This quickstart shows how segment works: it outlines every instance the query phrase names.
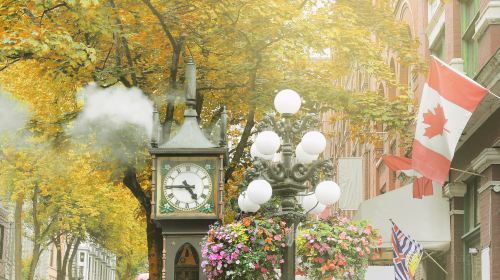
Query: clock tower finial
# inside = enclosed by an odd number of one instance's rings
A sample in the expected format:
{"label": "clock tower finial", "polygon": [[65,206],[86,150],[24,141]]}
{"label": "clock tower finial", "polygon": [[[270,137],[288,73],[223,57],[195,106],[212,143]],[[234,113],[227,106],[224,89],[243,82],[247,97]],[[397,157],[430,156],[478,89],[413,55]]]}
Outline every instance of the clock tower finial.
{"label": "clock tower finial", "polygon": [[194,106],[196,102],[196,65],[195,65],[191,56],[187,56],[185,60],[185,77],[186,87],[185,92],[186,102],[188,106]]}
{"label": "clock tower finial", "polygon": [[175,136],[167,142],[159,145],[159,148],[183,148],[187,149],[192,148],[214,148],[218,146],[208,140],[200,128],[197,118],[197,113],[195,109],[196,103],[196,67],[190,55],[185,60],[185,86],[186,108],[184,114],[184,122]]}

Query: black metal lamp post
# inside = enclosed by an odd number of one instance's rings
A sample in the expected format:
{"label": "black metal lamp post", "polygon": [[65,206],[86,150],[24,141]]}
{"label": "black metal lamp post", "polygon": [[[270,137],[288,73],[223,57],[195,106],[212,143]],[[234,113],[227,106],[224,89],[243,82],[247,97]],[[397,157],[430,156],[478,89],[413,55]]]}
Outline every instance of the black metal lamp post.
{"label": "black metal lamp post", "polygon": [[[245,212],[257,212],[261,204],[266,202],[273,196],[278,197],[280,201],[280,209],[277,214],[293,229],[284,253],[284,263],[282,269],[282,279],[290,280],[295,278],[295,232],[299,223],[305,220],[308,212],[321,213],[327,205],[335,203],[340,198],[340,190],[337,184],[329,180],[320,182],[321,179],[331,179],[333,175],[333,167],[330,160],[317,160],[318,156],[325,149],[326,143],[325,137],[318,131],[306,132],[300,143],[294,148],[294,141],[297,136],[303,134],[306,129],[318,126],[319,121],[317,115],[312,114],[306,116],[301,120],[292,120],[295,113],[299,110],[301,103],[300,95],[291,90],[283,90],[277,94],[274,102],[276,110],[280,113],[279,117],[272,115],[266,115],[259,127],[260,132],[251,148],[252,156],[256,159],[252,168],[247,169],[243,185],[249,186],[240,196],[238,202],[241,210]],[[311,186],[316,186],[315,191],[309,191]],[[277,153],[281,145],[281,155]]]}

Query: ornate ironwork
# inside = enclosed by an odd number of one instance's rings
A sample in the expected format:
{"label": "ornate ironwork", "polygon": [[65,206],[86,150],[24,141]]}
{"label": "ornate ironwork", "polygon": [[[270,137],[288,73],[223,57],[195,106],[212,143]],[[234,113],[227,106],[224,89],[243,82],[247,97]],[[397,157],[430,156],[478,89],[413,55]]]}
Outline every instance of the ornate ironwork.
{"label": "ornate ironwork", "polygon": [[[283,114],[280,119],[274,114],[266,114],[257,127],[257,131],[271,130],[275,131],[282,138],[281,153],[281,160],[277,163],[262,159],[257,159],[251,167],[244,174],[243,186],[247,186],[252,181],[256,179],[264,179],[270,183],[273,189],[273,195],[279,198],[281,208],[277,214],[281,217],[295,230],[298,224],[306,220],[306,215],[295,197],[302,195],[309,190],[308,183],[313,186],[319,183],[319,179],[333,178],[333,163],[329,160],[317,160],[309,164],[297,163],[294,160],[295,147],[293,143],[297,141],[307,131],[319,127],[319,117],[315,114],[307,114],[302,119],[291,122],[292,114]],[[295,246],[293,241],[285,251],[285,263],[282,269],[282,279],[295,279]]]}

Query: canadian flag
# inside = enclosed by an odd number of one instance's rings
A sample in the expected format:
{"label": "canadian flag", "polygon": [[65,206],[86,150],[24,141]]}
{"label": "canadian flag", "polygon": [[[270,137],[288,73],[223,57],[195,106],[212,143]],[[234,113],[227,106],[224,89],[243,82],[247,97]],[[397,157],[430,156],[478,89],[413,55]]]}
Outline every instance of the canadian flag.
{"label": "canadian flag", "polygon": [[442,184],[447,180],[451,163],[458,141],[467,122],[478,105],[489,91],[471,79],[456,71],[437,58],[432,57],[428,79],[424,86],[419,111],[417,116],[415,138],[413,143],[412,164],[413,169],[425,177]]}
{"label": "canadian flag", "polygon": [[412,160],[408,158],[404,157],[397,156],[391,155],[384,155],[382,158],[384,162],[390,170],[403,172],[406,176],[413,177],[413,198],[417,198],[420,199],[424,196],[428,196],[433,194],[433,189],[432,180],[422,176],[421,174],[412,169]]}

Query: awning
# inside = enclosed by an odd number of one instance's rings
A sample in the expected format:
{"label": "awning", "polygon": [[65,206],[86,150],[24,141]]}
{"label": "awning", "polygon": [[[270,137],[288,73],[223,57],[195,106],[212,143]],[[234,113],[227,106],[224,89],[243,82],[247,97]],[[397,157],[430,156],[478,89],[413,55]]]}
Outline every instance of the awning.
{"label": "awning", "polygon": [[391,279],[395,279],[395,275],[394,268],[393,266],[368,266],[365,276],[364,280],[372,280]]}
{"label": "awning", "polygon": [[421,199],[414,199],[412,196],[412,184],[410,184],[362,202],[359,209],[353,219],[356,220],[367,220],[373,227],[377,229],[382,236],[383,242],[382,248],[391,248],[391,224],[389,219],[392,219],[404,233],[409,235],[426,249],[435,250],[447,250],[451,239],[450,232],[449,204],[447,199],[442,196],[442,187],[434,185],[434,195],[430,196],[426,196]]}

